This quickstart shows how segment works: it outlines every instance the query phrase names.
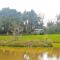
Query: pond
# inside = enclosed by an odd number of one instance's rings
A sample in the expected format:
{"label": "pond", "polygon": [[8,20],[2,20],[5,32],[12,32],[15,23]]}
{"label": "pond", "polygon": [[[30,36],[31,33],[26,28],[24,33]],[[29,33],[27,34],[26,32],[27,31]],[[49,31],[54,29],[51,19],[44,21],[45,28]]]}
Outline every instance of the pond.
{"label": "pond", "polygon": [[15,47],[8,47],[4,46],[6,47],[0,47],[0,60],[60,60],[60,49],[58,48],[38,48],[40,47],[35,48],[23,47],[17,47],[19,48]]}

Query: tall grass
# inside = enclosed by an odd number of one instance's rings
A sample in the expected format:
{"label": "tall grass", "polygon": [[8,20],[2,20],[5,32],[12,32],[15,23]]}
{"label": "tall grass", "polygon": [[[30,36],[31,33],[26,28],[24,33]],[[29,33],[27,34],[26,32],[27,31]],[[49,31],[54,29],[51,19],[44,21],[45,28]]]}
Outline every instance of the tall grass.
{"label": "tall grass", "polygon": [[[47,34],[45,35],[26,35],[14,36],[0,36],[0,45],[16,45],[14,46],[18,45],[26,43],[24,42],[35,41],[40,41],[38,42],[44,41],[45,42],[46,41],[54,43],[53,44],[53,46],[58,46],[58,42],[59,43],[60,43],[60,39],[60,34],[48,34],[50,35]],[[60,44],[59,45],[60,48]]]}

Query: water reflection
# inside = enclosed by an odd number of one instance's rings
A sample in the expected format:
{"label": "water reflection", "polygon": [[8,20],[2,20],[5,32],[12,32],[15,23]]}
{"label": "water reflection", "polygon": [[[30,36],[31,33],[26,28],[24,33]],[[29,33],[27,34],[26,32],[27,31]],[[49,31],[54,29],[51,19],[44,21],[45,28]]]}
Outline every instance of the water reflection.
{"label": "water reflection", "polygon": [[6,48],[1,47],[3,48],[0,48],[0,60],[60,60],[60,48],[52,48],[48,49],[44,48],[14,48],[10,47],[12,48],[8,47],[10,48],[4,47]]}
{"label": "water reflection", "polygon": [[30,58],[28,54],[24,54],[24,60],[30,60]]}
{"label": "water reflection", "polygon": [[53,56],[48,56],[48,52],[45,52],[40,55],[38,55],[38,60],[60,60],[60,56],[52,55]]}
{"label": "water reflection", "polygon": [[[45,53],[40,54],[37,56],[38,60],[60,60],[60,57],[55,55],[50,56],[49,57],[48,52],[43,52]],[[30,58],[28,54],[24,54],[24,60],[30,60]]]}

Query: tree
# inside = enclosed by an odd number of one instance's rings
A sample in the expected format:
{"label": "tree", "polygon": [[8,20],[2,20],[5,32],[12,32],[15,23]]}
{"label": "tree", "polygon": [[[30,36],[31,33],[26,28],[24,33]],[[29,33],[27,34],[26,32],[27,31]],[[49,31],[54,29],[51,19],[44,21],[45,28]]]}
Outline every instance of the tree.
{"label": "tree", "polygon": [[56,24],[53,23],[55,22],[48,22],[47,25],[47,33],[52,34],[56,33]]}
{"label": "tree", "polygon": [[57,33],[60,33],[60,14],[59,14],[55,17],[57,18],[56,25]]}
{"label": "tree", "polygon": [[[15,30],[21,29],[20,28],[22,26],[18,25],[22,22],[21,21],[21,13],[17,12],[15,9],[3,8],[0,12],[0,19],[1,23],[2,23],[0,27],[1,29],[0,28],[1,31],[8,34],[9,33],[17,32]],[[4,30],[2,31],[2,28],[3,26]],[[19,28],[17,27],[19,26]],[[12,32],[12,30],[13,30],[13,31]],[[19,23],[19,24],[18,24],[18,23]]]}
{"label": "tree", "polygon": [[44,15],[40,14],[38,16],[38,28],[43,29],[44,28],[43,23]]}
{"label": "tree", "polygon": [[[43,24],[40,20],[42,19],[39,19],[38,15],[36,14],[34,10],[28,11],[24,11],[24,13],[18,12],[14,9],[6,8],[2,8],[4,9],[0,10],[0,24],[1,22],[0,27],[0,33],[3,32],[1,33],[7,34],[11,33],[12,34],[17,34],[18,32],[18,34],[22,32],[23,33],[22,31],[25,30],[24,32],[30,34],[32,32],[33,28],[42,28],[43,26]],[[38,22],[38,21],[40,21],[40,25]],[[24,26],[24,21],[26,24]],[[28,24],[27,22],[28,20]],[[40,18],[41,18],[41,17],[40,16]]]}

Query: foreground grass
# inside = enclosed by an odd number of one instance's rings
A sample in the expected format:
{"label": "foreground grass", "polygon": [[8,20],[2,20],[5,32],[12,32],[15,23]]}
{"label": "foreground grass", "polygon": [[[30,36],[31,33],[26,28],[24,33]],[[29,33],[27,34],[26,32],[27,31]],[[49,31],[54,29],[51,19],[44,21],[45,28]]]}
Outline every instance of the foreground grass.
{"label": "foreground grass", "polygon": [[[0,45],[5,45],[9,46],[7,45],[12,46],[12,45],[15,46],[21,46],[26,45],[27,47],[30,43],[30,46],[32,44],[36,46],[40,46],[41,48],[42,44],[44,47],[47,43],[51,44],[50,43],[54,46],[52,47],[60,47],[60,34],[52,34],[46,35],[48,34],[44,35],[26,35],[14,36],[0,36]],[[38,44],[37,45],[37,43],[38,43]]]}

